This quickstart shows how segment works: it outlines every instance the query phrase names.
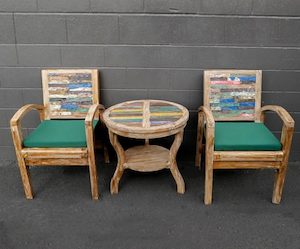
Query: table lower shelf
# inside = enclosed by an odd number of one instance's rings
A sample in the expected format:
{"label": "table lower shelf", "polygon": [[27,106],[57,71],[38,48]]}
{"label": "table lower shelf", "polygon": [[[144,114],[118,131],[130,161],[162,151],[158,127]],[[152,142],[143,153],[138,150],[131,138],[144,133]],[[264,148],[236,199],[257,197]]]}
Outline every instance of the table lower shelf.
{"label": "table lower shelf", "polygon": [[148,172],[160,170],[165,168],[169,168],[170,164],[170,151],[167,149],[161,146],[155,145],[143,145],[141,146],[137,146],[130,148],[129,149],[125,151],[125,155],[126,161],[124,165],[124,168],[128,168],[137,171],[144,172]]}

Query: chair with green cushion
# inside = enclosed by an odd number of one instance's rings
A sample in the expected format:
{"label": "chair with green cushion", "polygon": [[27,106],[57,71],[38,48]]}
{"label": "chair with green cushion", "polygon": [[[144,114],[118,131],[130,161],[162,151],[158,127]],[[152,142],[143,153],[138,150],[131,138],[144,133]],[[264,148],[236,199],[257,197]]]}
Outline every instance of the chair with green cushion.
{"label": "chair with green cushion", "polygon": [[[276,204],[280,204],[288,162],[294,128],[294,121],[287,111],[280,106],[270,105],[261,107],[261,86],[262,72],[259,70],[206,70],[204,73],[204,105],[199,108],[198,116],[197,143],[195,163],[200,168],[201,160],[201,154],[205,149],[205,186],[204,203],[208,205],[212,203],[213,178],[213,170],[218,169],[276,169],[276,174],[273,192],[272,202]],[[278,114],[283,123],[281,138],[279,141],[268,128],[264,124],[264,115],[266,111],[272,111]]]}
{"label": "chair with green cushion", "polygon": [[[104,108],[99,102],[98,70],[84,69],[60,69],[58,70],[42,70],[43,91],[44,105],[28,104],[18,110],[11,120],[11,130],[26,198],[31,200],[33,196],[29,173],[29,166],[55,166],[59,165],[70,166],[89,166],[92,199],[98,199],[99,194],[94,148],[94,129],[102,115]],[[33,110],[38,110],[41,122],[27,137],[23,138],[21,131],[21,121],[24,115]],[[106,161],[108,160],[107,150],[104,150]]]}

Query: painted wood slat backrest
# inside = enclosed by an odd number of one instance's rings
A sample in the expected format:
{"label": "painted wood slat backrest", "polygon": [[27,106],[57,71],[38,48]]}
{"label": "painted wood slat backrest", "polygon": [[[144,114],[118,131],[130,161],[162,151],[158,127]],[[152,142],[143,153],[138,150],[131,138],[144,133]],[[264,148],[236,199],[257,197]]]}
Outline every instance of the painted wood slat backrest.
{"label": "painted wood slat backrest", "polygon": [[49,69],[47,70],[42,70],[43,96],[45,108],[46,106],[45,119],[83,119],[85,118],[89,108],[93,104],[99,104],[99,96],[98,69]]}
{"label": "painted wood slat backrest", "polygon": [[210,108],[216,121],[259,121],[259,111],[261,107],[261,94],[262,70],[204,70],[204,106]]}

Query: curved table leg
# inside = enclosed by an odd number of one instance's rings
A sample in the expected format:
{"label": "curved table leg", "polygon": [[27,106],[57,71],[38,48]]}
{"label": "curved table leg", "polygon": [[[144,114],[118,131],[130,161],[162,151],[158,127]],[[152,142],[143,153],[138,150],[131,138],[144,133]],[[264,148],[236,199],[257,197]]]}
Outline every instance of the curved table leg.
{"label": "curved table leg", "polygon": [[118,159],[118,163],[114,174],[111,180],[110,189],[111,187],[111,194],[117,194],[118,192],[118,190],[119,182],[123,174],[124,170],[123,164],[125,163],[125,153],[123,148],[119,142],[118,140],[118,136],[112,132],[110,131],[109,130],[109,135],[110,141],[115,150],[117,154]]}
{"label": "curved table leg", "polygon": [[184,194],[185,190],[185,184],[181,174],[179,172],[176,160],[176,156],[179,148],[182,142],[183,138],[183,130],[180,131],[180,132],[175,135],[175,138],[170,150],[170,169],[175,181],[177,185],[177,192],[181,194]]}

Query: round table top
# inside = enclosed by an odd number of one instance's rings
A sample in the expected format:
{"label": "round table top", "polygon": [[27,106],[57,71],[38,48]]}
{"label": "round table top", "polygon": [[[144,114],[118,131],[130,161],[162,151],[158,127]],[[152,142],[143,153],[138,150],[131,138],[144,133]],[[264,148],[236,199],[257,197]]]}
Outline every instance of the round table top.
{"label": "round table top", "polygon": [[167,133],[170,135],[175,134],[176,130],[184,128],[189,117],[189,112],[185,107],[179,104],[172,102],[161,100],[135,100],[133,101],[129,101],[114,105],[106,110],[103,115],[104,123],[105,121],[107,127],[114,132],[120,135],[131,137],[137,137],[133,134],[146,134],[150,135],[156,133]]}

